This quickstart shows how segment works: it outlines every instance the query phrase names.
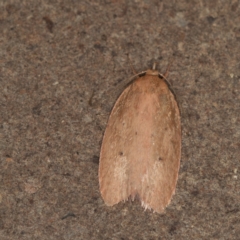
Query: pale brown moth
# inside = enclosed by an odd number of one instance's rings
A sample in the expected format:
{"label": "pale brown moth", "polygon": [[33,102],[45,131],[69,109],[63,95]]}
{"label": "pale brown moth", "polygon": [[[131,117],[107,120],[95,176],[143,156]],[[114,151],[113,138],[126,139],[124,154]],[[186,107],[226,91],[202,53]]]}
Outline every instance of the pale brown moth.
{"label": "pale brown moth", "polygon": [[175,191],[180,163],[181,149],[181,128],[179,108],[174,95],[170,89],[165,77],[155,70],[155,64],[153,69],[141,73],[122,93],[115,104],[110,115],[103,139],[100,156],[99,177],[100,191],[103,199],[107,206],[111,206],[121,201],[128,200],[129,196],[133,201],[137,196],[145,209],[152,209],[156,212],[161,213],[170,202],[171,198]]}

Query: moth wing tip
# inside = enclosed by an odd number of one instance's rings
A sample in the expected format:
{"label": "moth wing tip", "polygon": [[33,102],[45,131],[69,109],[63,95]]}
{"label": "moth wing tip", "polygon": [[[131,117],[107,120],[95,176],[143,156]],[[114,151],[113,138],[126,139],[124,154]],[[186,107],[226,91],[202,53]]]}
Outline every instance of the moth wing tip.
{"label": "moth wing tip", "polygon": [[154,212],[152,213],[160,213],[160,214],[164,212],[165,207],[158,208],[154,208],[152,207],[147,203],[143,201],[141,201],[141,205],[144,209],[144,211],[149,210]]}

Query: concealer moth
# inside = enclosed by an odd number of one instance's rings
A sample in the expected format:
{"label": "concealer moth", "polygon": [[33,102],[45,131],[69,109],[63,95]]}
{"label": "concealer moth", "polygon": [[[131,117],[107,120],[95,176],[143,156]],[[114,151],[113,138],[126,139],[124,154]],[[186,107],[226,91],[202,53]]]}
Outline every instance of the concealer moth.
{"label": "concealer moth", "polygon": [[171,198],[175,191],[180,163],[181,151],[181,128],[179,108],[175,98],[164,75],[160,74],[155,68],[155,63],[153,69],[142,72],[125,89],[119,97],[114,106],[110,115],[104,135],[101,148],[99,164],[99,177],[100,191],[103,199],[106,205],[110,206],[129,199],[139,198],[144,209],[151,209],[155,212],[162,213],[167,205],[170,203]]}

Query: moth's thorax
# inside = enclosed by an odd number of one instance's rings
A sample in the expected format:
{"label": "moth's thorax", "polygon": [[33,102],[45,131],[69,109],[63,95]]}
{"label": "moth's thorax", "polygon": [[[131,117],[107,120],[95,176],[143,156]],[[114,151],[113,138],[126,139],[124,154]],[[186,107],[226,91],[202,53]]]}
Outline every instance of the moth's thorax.
{"label": "moth's thorax", "polygon": [[[165,81],[159,77],[159,72],[155,71],[154,72],[158,73],[157,75],[150,75],[146,73],[144,76],[142,76],[135,80],[132,86],[132,90],[135,91],[137,92],[135,93],[157,93],[155,92],[161,93],[165,92],[168,93],[169,91],[168,87]],[[147,70],[149,71],[153,71],[154,70]]]}

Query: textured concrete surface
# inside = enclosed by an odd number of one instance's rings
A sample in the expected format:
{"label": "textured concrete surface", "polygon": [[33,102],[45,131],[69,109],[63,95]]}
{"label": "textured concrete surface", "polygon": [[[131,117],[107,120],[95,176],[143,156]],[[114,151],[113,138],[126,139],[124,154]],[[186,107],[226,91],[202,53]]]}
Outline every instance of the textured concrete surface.
{"label": "textured concrete surface", "polygon": [[[179,0],[147,1],[141,0],[129,1],[119,0],[93,1],[48,0],[38,1],[28,0],[0,1],[0,182],[0,240],[25,239],[62,239],[66,240],[87,239],[240,239],[240,177],[239,173],[240,147],[240,4],[237,0],[224,1],[218,0]],[[99,193],[98,180],[98,159],[102,137],[112,106],[133,73],[130,64],[130,60],[137,73],[150,68],[154,61],[158,61],[158,69],[163,73],[168,63],[174,60],[168,76],[176,95],[181,109],[183,143],[180,173],[176,192],[170,204],[162,215],[143,210],[138,201],[121,203],[113,207],[106,207]]]}

